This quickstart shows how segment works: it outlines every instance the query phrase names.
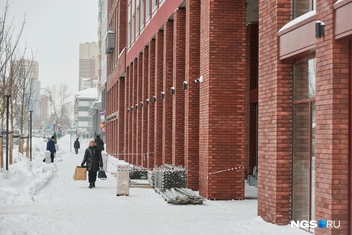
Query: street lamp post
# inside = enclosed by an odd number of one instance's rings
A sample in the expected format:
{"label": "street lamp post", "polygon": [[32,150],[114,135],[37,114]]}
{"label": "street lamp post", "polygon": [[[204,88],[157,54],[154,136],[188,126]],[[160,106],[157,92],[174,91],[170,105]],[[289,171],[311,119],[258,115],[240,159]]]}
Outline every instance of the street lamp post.
{"label": "street lamp post", "polygon": [[32,115],[33,111],[29,111],[30,113],[30,124],[29,128],[30,142],[30,161],[32,161]]}
{"label": "street lamp post", "polygon": [[9,151],[8,152],[9,145],[8,147],[9,139],[9,101],[10,95],[5,95],[6,99],[6,115],[7,113],[6,120],[6,169],[8,172],[8,157]]}

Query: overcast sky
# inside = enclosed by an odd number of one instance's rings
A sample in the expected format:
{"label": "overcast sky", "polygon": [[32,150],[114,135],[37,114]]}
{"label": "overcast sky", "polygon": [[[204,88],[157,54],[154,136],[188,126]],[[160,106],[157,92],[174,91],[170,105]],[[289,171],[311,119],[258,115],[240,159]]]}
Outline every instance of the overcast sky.
{"label": "overcast sky", "polygon": [[[9,0],[10,7],[8,20],[13,20],[16,29],[20,28],[21,23],[25,15],[26,22],[22,38],[22,48],[25,44],[36,53],[36,59],[39,63],[39,77],[42,87],[46,87],[55,84],[65,83],[69,85],[71,94],[77,93],[78,89],[79,43],[81,43],[97,41],[98,14],[98,0]],[[3,15],[6,0],[0,0],[0,14]]]}

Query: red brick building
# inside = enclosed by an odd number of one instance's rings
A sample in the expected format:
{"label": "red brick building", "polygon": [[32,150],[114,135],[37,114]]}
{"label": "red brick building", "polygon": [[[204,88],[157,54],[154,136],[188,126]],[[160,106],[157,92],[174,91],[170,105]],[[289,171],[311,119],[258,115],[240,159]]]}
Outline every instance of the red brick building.
{"label": "red brick building", "polygon": [[289,224],[291,220],[329,220],[340,221],[340,227],[331,229],[316,228],[314,234],[351,234],[352,192],[351,135],[352,131],[350,105],[351,100],[352,30],[352,0],[284,0],[270,1],[220,0],[214,1],[184,0],[108,0],[108,30],[114,33],[114,41],[108,44],[108,80],[106,86],[106,141],[108,153],[130,163],[150,168],[166,163],[181,165],[188,169],[188,187],[199,192],[203,196],[210,199],[245,199],[244,190],[245,178],[253,173],[254,166],[258,167],[258,214],[266,221],[281,225]]}

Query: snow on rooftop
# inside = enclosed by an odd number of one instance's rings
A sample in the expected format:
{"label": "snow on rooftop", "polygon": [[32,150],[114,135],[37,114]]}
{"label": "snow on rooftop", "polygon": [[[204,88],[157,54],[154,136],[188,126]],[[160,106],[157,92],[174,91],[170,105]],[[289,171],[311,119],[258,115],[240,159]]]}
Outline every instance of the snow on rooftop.
{"label": "snow on rooftop", "polygon": [[80,91],[75,94],[75,98],[97,98],[97,88],[87,88],[89,89],[85,89]]}

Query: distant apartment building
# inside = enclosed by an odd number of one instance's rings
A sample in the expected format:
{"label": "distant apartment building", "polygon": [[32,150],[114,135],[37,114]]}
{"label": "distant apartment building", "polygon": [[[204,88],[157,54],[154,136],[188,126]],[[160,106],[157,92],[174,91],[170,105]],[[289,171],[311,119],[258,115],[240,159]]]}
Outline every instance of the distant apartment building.
{"label": "distant apartment building", "polygon": [[41,95],[40,102],[41,118],[44,123],[47,123],[48,117],[49,103],[49,99],[47,95]]}
{"label": "distant apartment building", "polygon": [[[87,89],[86,85],[90,85],[90,87],[93,87],[94,81],[97,80],[97,62],[98,50],[97,43],[95,42],[88,42],[86,43],[80,44],[79,51],[79,90]],[[86,81],[90,79],[90,83]],[[83,83],[82,80],[86,80]]]}
{"label": "distant apartment building", "polygon": [[31,90],[27,93],[26,97],[29,103],[29,110],[33,111],[33,117],[32,115],[33,124],[33,128],[35,129],[39,128],[39,127],[41,120],[40,99],[40,92],[41,84],[39,80],[39,65],[38,61],[28,60],[24,59],[16,62],[16,64],[20,65],[21,72],[20,76],[25,77],[26,77],[27,81],[31,81],[31,85],[27,88]]}
{"label": "distant apartment building", "polygon": [[92,133],[94,132],[93,127],[93,119],[91,115],[90,115],[88,111],[92,106],[96,100],[97,98],[97,89],[95,88],[89,88],[80,91],[75,94],[74,111],[74,124],[76,128],[77,132],[77,134],[83,135],[84,134]]}
{"label": "distant apartment building", "polygon": [[104,134],[105,130],[104,126],[105,114],[105,95],[107,75],[106,70],[106,66],[107,56],[105,53],[105,40],[102,40],[105,38],[107,30],[107,0],[99,0],[98,17],[98,55],[96,59],[96,64],[97,68],[96,73],[96,86],[94,85],[91,87],[97,87],[98,97],[97,99],[89,110],[89,114],[93,117],[93,126],[94,134],[100,134],[104,138]]}

